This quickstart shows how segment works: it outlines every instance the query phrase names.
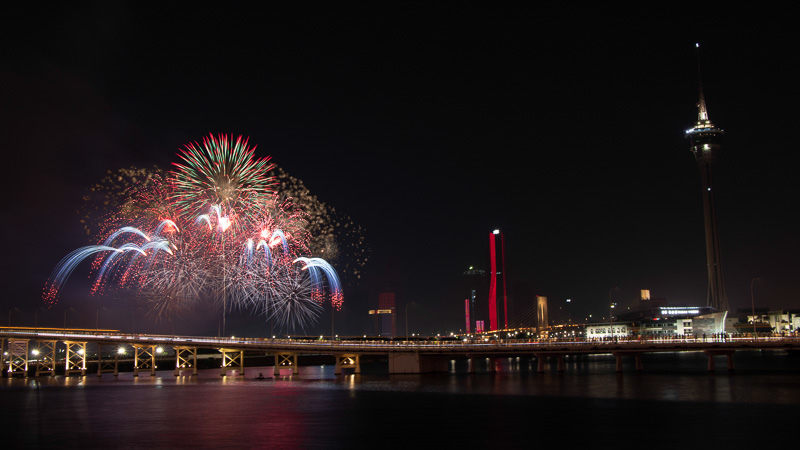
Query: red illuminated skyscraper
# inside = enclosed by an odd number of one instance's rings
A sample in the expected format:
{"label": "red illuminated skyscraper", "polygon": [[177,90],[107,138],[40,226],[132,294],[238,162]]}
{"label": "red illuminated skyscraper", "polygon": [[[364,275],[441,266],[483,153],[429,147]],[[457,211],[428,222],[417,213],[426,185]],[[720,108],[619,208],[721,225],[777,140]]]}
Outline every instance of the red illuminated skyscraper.
{"label": "red illuminated skyscraper", "polygon": [[[494,331],[499,329],[498,324],[497,289],[497,275],[500,274],[503,278],[503,306],[504,328],[508,328],[508,312],[505,269],[505,250],[503,234],[498,230],[494,230],[490,235],[490,276],[489,299],[489,307],[490,331]],[[500,238],[500,260],[502,271],[497,272],[497,261],[496,238],[499,234]]]}

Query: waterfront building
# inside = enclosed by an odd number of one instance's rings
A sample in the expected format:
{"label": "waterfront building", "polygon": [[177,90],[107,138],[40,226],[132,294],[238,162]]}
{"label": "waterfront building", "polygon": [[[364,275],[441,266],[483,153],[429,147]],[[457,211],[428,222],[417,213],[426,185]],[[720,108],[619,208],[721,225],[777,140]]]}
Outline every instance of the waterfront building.
{"label": "waterfront building", "polygon": [[631,336],[631,328],[628,323],[618,322],[609,322],[605,323],[599,323],[587,325],[585,331],[586,340],[602,339],[613,338],[611,337],[620,338]]}
{"label": "waterfront building", "polygon": [[547,297],[543,296],[537,296],[537,327],[540,333],[547,330],[549,328],[548,315],[548,308]]}
{"label": "waterfront building", "polygon": [[488,318],[488,308],[486,304],[478,299],[482,299],[488,296],[486,272],[471,265],[467,270],[463,272],[465,283],[466,298],[469,302],[467,316],[469,316],[470,324],[474,324],[472,331],[478,333],[478,321],[484,323]]}
{"label": "waterfront building", "polygon": [[395,296],[394,292],[385,292],[379,294],[378,310],[369,310],[369,314],[373,317],[373,325],[375,334],[380,336],[391,337],[396,337],[396,315]]}

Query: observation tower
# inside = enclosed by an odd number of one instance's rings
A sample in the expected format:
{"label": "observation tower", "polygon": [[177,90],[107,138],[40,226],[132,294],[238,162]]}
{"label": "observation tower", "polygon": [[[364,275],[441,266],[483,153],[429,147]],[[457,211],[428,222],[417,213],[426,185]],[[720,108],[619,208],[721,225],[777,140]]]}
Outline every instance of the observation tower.
{"label": "observation tower", "polygon": [[713,124],[709,118],[703,92],[699,61],[699,44],[695,44],[698,48],[698,76],[699,88],[698,119],[694,127],[686,131],[686,137],[690,140],[691,150],[695,157],[701,174],[702,192],[704,210],[708,279],[708,288],[707,305],[721,311],[727,311],[729,307],[724,282],[717,222],[717,215],[714,195],[713,172],[714,160],[721,146],[720,142],[724,131]]}

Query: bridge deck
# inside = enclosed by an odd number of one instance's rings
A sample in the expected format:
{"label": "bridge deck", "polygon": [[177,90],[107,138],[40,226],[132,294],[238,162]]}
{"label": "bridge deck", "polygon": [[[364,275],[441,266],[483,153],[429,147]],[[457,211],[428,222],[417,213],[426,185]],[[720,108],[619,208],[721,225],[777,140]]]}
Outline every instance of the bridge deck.
{"label": "bridge deck", "polygon": [[396,342],[364,340],[312,340],[245,338],[224,338],[189,336],[134,334],[119,333],[112,330],[78,331],[49,329],[0,328],[0,337],[10,339],[78,341],[108,345],[149,345],[173,347],[187,347],[217,349],[221,348],[272,353],[285,352],[301,354],[339,354],[343,353],[366,354],[414,353],[436,355],[493,356],[530,355],[539,354],[546,355],[659,352],[690,351],[782,350],[790,349],[800,350],[800,337],[737,338],[717,339],[681,339],[633,340],[598,342],[573,341],[565,342],[510,340],[497,342],[425,341]]}

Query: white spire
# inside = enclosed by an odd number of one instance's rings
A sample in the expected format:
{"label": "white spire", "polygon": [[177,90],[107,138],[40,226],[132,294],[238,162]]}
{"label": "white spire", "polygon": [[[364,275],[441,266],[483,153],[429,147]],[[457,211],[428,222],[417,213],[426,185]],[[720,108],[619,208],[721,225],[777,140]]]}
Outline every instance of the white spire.
{"label": "white spire", "polygon": [[705,123],[709,122],[708,114],[703,92],[700,65],[700,60],[699,43],[696,43],[697,53],[698,75],[699,96],[698,107],[698,124]]}

